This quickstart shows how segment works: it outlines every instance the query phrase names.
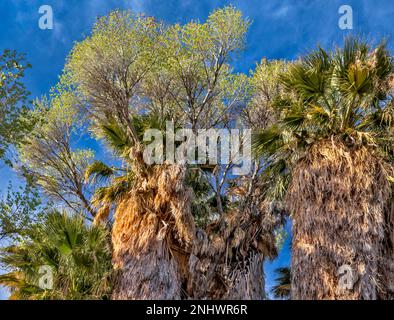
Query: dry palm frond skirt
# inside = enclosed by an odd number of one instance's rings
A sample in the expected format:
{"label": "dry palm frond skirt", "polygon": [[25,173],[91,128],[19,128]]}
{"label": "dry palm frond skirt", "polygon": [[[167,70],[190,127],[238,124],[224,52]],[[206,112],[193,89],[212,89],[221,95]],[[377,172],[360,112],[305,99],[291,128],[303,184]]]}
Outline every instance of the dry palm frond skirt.
{"label": "dry palm frond skirt", "polygon": [[216,222],[209,226],[205,231],[200,230],[189,260],[190,277],[188,281],[188,292],[193,299],[218,299],[241,300],[260,300],[265,298],[263,261],[267,258],[272,259],[277,255],[276,240],[273,231],[284,222],[284,213],[277,214],[270,208],[267,203],[258,201],[259,206],[251,206],[242,210],[236,210],[229,212]]}
{"label": "dry palm frond skirt", "polygon": [[265,257],[273,257],[276,251],[273,227],[278,225],[279,221],[276,215],[272,214],[264,207],[251,210],[247,208],[243,211],[235,210],[225,214],[217,221],[204,230],[197,229],[191,211],[192,190],[185,185],[186,167],[166,164],[149,168],[149,172],[137,178],[134,187],[117,207],[112,231],[113,253],[113,262],[117,275],[112,299],[126,300],[133,299],[223,299],[227,298],[238,299],[260,299],[264,296],[262,262]]}
{"label": "dry palm frond skirt", "polygon": [[180,265],[177,260],[177,251],[190,247],[195,234],[193,217],[190,208],[191,190],[184,187],[185,170],[179,166],[163,166],[154,166],[145,177],[138,178],[132,190],[117,208],[112,232],[113,252],[113,263],[118,275],[112,298],[121,300],[132,299],[181,299],[181,274]]}
{"label": "dry palm frond skirt", "polygon": [[306,157],[301,160],[295,168],[287,198],[288,206],[293,218],[292,299],[376,299],[387,294],[388,279],[393,276],[386,273],[389,262],[393,260],[392,250],[386,247],[393,245],[388,243],[387,234],[392,234],[392,229],[388,231],[387,216],[389,211],[387,207],[391,197],[391,185],[387,178],[389,167],[364,147],[351,148],[338,141],[327,140],[311,147]]}

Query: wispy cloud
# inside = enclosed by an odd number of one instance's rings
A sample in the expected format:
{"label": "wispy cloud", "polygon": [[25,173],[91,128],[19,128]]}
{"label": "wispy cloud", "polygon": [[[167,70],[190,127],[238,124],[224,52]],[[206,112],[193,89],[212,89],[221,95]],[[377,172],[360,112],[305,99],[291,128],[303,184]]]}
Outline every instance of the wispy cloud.
{"label": "wispy cloud", "polygon": [[289,5],[283,5],[278,8],[278,9],[273,12],[273,16],[279,18],[285,17],[291,9],[291,6]]}

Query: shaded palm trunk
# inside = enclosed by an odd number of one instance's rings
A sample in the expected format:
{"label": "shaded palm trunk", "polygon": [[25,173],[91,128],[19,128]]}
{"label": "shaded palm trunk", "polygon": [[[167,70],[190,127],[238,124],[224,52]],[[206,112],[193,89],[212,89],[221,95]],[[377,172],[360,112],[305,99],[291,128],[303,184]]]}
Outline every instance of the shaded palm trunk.
{"label": "shaded palm trunk", "polygon": [[186,167],[175,165],[162,165],[140,170],[134,186],[117,208],[112,232],[113,250],[113,263],[118,276],[112,298],[116,299],[228,299],[242,299],[255,300],[264,298],[263,262],[266,257],[272,257],[276,254],[275,239],[272,230],[280,222],[275,215],[270,213],[266,206],[253,209],[247,208],[243,211],[235,210],[224,214],[220,219],[203,230],[197,229],[191,211],[192,190],[185,185]]}
{"label": "shaded palm trunk", "polygon": [[260,300],[265,298],[265,289],[263,263],[264,259],[276,257],[276,248],[275,237],[272,231],[283,222],[283,216],[272,211],[266,203],[259,203],[259,206],[250,205],[242,210],[238,209],[226,213],[217,221],[204,230],[198,230],[195,244],[189,260],[189,275],[187,291],[190,297],[194,299],[222,299],[245,300]]}
{"label": "shaded palm trunk", "polygon": [[[292,183],[289,191],[288,204],[294,218],[293,233],[292,281],[291,299],[376,299],[385,286],[384,280],[379,265],[383,260],[382,251],[384,246],[386,225],[385,214],[391,191],[390,185],[385,176],[385,165],[368,151],[365,147],[351,148],[342,143],[329,140],[312,146],[306,157],[300,160],[294,171]],[[343,282],[343,277],[339,273],[341,266],[349,266],[353,276],[350,282]]]}

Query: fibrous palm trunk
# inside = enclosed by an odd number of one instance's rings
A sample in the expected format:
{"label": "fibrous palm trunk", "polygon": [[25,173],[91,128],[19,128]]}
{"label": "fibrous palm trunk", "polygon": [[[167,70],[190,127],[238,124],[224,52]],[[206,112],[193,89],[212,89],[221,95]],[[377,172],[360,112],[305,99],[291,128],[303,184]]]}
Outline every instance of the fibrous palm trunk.
{"label": "fibrous palm trunk", "polygon": [[[276,240],[273,230],[283,223],[284,213],[269,205],[261,200],[261,186],[255,184],[249,198],[243,192],[241,197],[250,199],[247,203],[231,211],[227,212],[217,221],[208,226],[205,230],[199,230],[189,259],[189,274],[187,292],[194,299],[222,299],[245,300],[260,300],[265,299],[263,261],[268,258],[272,258],[277,255]],[[240,188],[245,192],[248,185],[244,185]]]}
{"label": "fibrous palm trunk", "polygon": [[191,209],[192,190],[185,185],[186,166],[174,165],[159,165],[141,171],[136,178],[134,187],[117,208],[112,232],[113,252],[113,262],[117,277],[112,298],[124,300],[137,299],[250,299],[264,299],[263,266],[264,258],[273,256],[276,252],[273,226],[278,224],[278,219],[264,207],[256,210],[234,211],[227,213],[205,230],[196,229]]}
{"label": "fibrous palm trunk", "polygon": [[392,197],[388,207],[387,208],[385,216],[385,239],[383,244],[382,253],[381,252],[382,259],[379,265],[379,269],[382,277],[383,286],[379,293],[379,299],[392,300],[394,299],[394,198],[392,193]]}
{"label": "fibrous palm trunk", "polygon": [[364,147],[349,147],[333,139],[322,142],[311,147],[306,157],[300,160],[294,171],[287,201],[294,221],[293,231],[292,282],[292,299],[376,299],[383,291],[387,291],[387,283],[379,266],[387,265],[382,254],[387,236],[387,205],[391,195],[391,188],[386,176],[387,166]]}
{"label": "fibrous palm trunk", "polygon": [[112,232],[113,252],[113,263],[117,274],[117,278],[112,298],[122,300],[147,299],[180,299],[182,282],[184,278],[181,260],[183,255],[178,253],[188,249],[191,245],[195,234],[193,218],[190,209],[190,201],[191,191],[184,186],[184,179],[185,169],[181,166],[162,165],[151,168],[136,178],[136,182],[133,188],[121,204],[117,208]]}

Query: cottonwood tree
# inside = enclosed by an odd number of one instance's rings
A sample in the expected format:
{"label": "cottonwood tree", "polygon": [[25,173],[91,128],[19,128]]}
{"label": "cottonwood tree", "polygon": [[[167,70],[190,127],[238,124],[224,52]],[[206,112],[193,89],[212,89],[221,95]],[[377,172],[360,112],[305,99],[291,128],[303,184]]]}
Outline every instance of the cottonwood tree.
{"label": "cottonwood tree", "polygon": [[44,98],[36,102],[34,109],[29,112],[29,117],[34,124],[30,133],[23,140],[19,148],[20,162],[18,166],[18,170],[41,188],[49,198],[64,207],[83,215],[92,220],[96,214],[90,203],[90,196],[89,189],[84,180],[84,172],[94,156],[92,151],[88,149],[77,148],[76,143],[81,134],[78,128],[83,124],[79,119],[80,115],[76,107],[77,99],[73,93],[66,92],[60,86],[52,92],[51,98]]}
{"label": "cottonwood tree", "polygon": [[21,239],[21,235],[29,226],[42,220],[42,214],[45,206],[43,205],[38,192],[35,187],[28,183],[26,185],[17,189],[18,190],[13,189],[10,183],[8,187],[3,199],[0,199],[0,241],[17,241]]}
{"label": "cottonwood tree", "polygon": [[23,121],[21,121],[22,116],[27,110],[26,104],[27,104],[28,93],[23,82],[24,75],[26,70],[31,67],[29,63],[26,62],[24,55],[19,54],[15,51],[9,50],[4,50],[0,57],[0,158],[4,158],[5,153],[10,145],[17,143],[26,131],[26,128]]}
{"label": "cottonwood tree", "polygon": [[[25,134],[27,134],[31,128],[31,123],[26,121],[25,117],[28,112],[28,92],[23,81],[26,70],[30,68],[30,64],[26,62],[24,55],[20,54],[13,50],[5,49],[0,56],[0,159],[7,165],[14,166],[16,159],[15,148],[22,140]],[[38,221],[40,203],[39,196],[35,187],[31,184],[29,180],[25,180],[26,185],[15,190],[11,185],[1,194],[0,205],[0,240],[14,240],[19,238],[18,234],[31,223]]]}
{"label": "cottonwood tree", "polygon": [[[229,7],[211,14],[205,23],[192,22],[185,25],[168,26],[152,18],[116,11],[98,21],[91,35],[73,48],[66,66],[67,84],[77,92],[80,107],[90,121],[90,129],[98,139],[102,139],[121,161],[120,168],[95,161],[87,168],[86,175],[107,184],[97,189],[92,200],[99,213],[95,222],[100,223],[113,213],[114,221],[112,229],[113,261],[118,277],[113,295],[115,299],[233,298],[255,299],[263,297],[262,274],[262,260],[275,254],[275,238],[272,231],[279,221],[263,200],[255,185],[237,183],[236,188],[246,190],[246,201],[240,206],[241,190],[238,197],[229,200],[230,185],[227,166],[206,167],[195,165],[176,164],[148,165],[143,161],[143,133],[146,128],[164,129],[165,120],[173,120],[176,127],[189,127],[195,131],[213,128],[231,129],[248,96],[249,84],[246,75],[232,73],[231,61],[243,47],[248,23],[236,9]],[[259,170],[250,175],[255,178]]]}

